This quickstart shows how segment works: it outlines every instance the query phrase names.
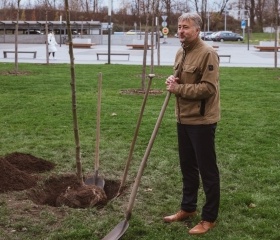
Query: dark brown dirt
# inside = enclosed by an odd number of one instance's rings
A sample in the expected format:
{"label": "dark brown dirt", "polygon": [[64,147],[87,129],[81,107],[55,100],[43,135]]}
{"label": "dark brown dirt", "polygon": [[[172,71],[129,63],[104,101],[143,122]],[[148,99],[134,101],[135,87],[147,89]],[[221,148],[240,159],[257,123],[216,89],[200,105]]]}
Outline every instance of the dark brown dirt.
{"label": "dark brown dirt", "polygon": [[107,203],[107,201],[115,197],[120,183],[113,181],[105,180],[106,183],[104,189],[99,188],[93,185],[88,186],[86,185],[80,185],[75,174],[49,175],[44,179],[40,174],[54,169],[55,164],[40,158],[27,154],[15,152],[0,158],[0,193],[5,193],[13,191],[18,191],[27,190],[27,197],[36,204],[56,207],[64,205],[74,208],[86,208],[96,206],[101,206]]}
{"label": "dark brown dirt", "polygon": [[19,170],[28,173],[32,174],[33,173],[42,173],[47,171],[51,171],[55,166],[56,165],[52,163],[40,158],[35,157],[29,154],[25,154],[16,152],[6,155],[4,158],[11,164]]}
{"label": "dark brown dirt", "polygon": [[35,176],[30,175],[25,172],[21,171],[11,164],[4,158],[0,158],[0,193],[1,193],[9,191],[18,191],[30,188],[35,186],[37,182],[38,178]]}

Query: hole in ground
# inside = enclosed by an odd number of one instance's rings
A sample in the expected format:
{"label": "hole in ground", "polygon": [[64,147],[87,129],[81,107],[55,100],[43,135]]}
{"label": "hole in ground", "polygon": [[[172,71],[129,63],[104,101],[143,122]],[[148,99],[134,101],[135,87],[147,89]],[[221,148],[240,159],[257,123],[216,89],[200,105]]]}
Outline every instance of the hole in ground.
{"label": "hole in ground", "polygon": [[28,154],[15,152],[0,158],[0,193],[12,191],[19,191],[28,189],[27,194],[30,200],[37,204],[43,205],[58,206],[66,205],[75,208],[83,208],[92,207],[96,205],[105,205],[110,200],[116,196],[121,182],[112,180],[105,180],[104,190],[94,185],[88,185],[80,186],[76,174],[51,175],[47,179],[43,179],[38,173],[41,173],[52,170],[56,165],[43,159]]}

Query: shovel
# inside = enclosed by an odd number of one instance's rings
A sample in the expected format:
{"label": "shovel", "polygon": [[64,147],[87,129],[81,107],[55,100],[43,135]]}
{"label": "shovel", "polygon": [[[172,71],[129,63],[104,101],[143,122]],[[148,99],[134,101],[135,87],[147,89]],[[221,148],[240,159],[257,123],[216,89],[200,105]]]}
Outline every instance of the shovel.
{"label": "shovel", "polygon": [[129,168],[132,158],[132,154],[134,150],[135,145],[139,130],[143,115],[143,114],[148,96],[150,89],[153,77],[155,76],[154,74],[150,74],[148,75],[149,79],[148,85],[145,93],[141,108],[140,113],[138,118],[137,123],[132,142],[130,146],[130,149],[124,172],[119,189],[117,195],[118,196],[120,195],[127,177],[128,172]]}
{"label": "shovel", "polygon": [[98,95],[97,110],[97,114],[96,133],[96,137],[95,156],[94,169],[94,173],[93,177],[91,177],[85,180],[85,184],[88,185],[95,185],[103,189],[105,184],[104,178],[98,175],[99,167],[99,152],[100,132],[100,123],[101,103],[101,95],[102,77],[102,73],[99,73],[98,80]]}
{"label": "shovel", "polygon": [[171,95],[170,91],[169,93],[168,91],[155,126],[153,131],[149,142],[139,168],[133,187],[130,197],[129,201],[125,215],[125,219],[115,226],[115,228],[105,236],[102,240],[118,240],[125,232],[129,226],[129,221],[131,217],[132,211],[133,206],[136,198],[136,194],[139,186],[142,175],[145,167],[152,147],[156,136],[160,125],[167,106]]}

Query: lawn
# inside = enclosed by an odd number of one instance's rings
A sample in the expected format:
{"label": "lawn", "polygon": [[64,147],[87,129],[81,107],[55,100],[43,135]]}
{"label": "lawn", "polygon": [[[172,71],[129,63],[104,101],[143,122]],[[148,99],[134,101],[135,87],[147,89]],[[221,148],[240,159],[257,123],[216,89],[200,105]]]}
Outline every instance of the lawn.
{"label": "lawn", "polygon": [[[224,68],[220,71],[222,119],[218,125],[216,137],[216,145],[221,176],[221,205],[217,228],[198,239],[233,240],[280,240],[279,225],[280,213],[279,207],[280,195],[280,126],[279,119],[280,87],[280,70],[271,68]],[[17,76],[7,73],[13,69],[13,64],[0,64],[1,83],[0,94],[0,156],[15,152],[28,153],[56,164],[55,169],[42,175],[46,178],[53,174],[75,173],[75,147],[71,104],[70,71],[69,65],[65,64],[46,65],[20,64],[20,70],[24,73]],[[0,239],[16,240],[61,239],[97,240],[103,237],[124,219],[124,215],[128,202],[132,185],[165,97],[164,81],[171,72],[171,67],[155,67],[156,76],[153,80],[152,89],[163,90],[163,94],[149,95],[126,184],[127,190],[119,197],[114,199],[101,208],[74,209],[67,207],[54,207],[34,204],[27,196],[27,190],[4,193],[0,194]],[[142,95],[121,94],[121,90],[140,88],[141,66],[113,65],[76,65],[77,97],[77,107],[83,174],[92,174],[95,146],[96,107],[97,99],[97,81],[99,72],[103,73],[101,118],[100,151],[100,174],[104,176],[107,182],[120,180],[122,176],[143,98]],[[166,224],[162,223],[162,217],[178,210],[181,197],[181,178],[178,159],[174,109],[174,96],[172,96],[165,114],[142,178],[129,226],[122,240],[182,240],[195,238],[187,234],[188,227],[197,223],[199,216],[192,222]],[[203,191],[199,191],[199,212],[204,200]]]}

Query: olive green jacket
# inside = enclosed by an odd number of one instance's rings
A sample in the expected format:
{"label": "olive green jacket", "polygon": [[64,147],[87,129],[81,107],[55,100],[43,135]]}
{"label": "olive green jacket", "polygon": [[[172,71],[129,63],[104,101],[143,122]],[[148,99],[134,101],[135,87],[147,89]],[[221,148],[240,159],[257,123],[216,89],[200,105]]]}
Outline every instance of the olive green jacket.
{"label": "olive green jacket", "polygon": [[175,86],[176,104],[176,116],[179,123],[191,125],[210,124],[217,123],[220,119],[220,98],[219,75],[219,59],[218,55],[213,47],[209,45],[199,38],[187,46],[179,49],[176,55],[174,66],[174,71],[178,70],[180,64],[182,59],[184,48],[186,52],[186,56],[182,66],[182,70],[179,73],[179,84]]}

